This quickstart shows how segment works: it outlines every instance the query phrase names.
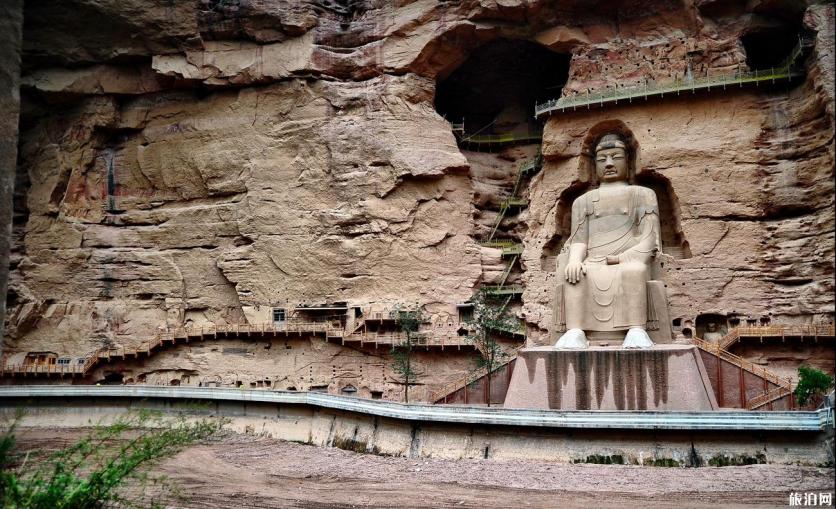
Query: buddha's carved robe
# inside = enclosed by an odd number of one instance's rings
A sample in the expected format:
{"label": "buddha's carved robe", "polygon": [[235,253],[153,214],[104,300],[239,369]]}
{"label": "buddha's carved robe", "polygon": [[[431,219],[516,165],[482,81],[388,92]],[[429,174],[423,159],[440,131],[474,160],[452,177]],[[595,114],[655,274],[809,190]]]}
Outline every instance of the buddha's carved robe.
{"label": "buddha's carved robe", "polygon": [[[659,328],[653,302],[648,297],[647,282],[651,280],[651,264],[661,246],[657,199],[653,190],[639,186],[627,185],[591,190],[575,200],[572,206],[572,232],[558,260],[558,277],[557,300],[555,308],[558,330],[578,328],[587,331],[614,331],[637,327],[654,330]],[[587,272],[573,285],[566,280],[564,275],[568,257],[568,247],[574,243],[586,244],[586,256],[583,263]],[[607,264],[608,257],[618,256],[618,263]]]}

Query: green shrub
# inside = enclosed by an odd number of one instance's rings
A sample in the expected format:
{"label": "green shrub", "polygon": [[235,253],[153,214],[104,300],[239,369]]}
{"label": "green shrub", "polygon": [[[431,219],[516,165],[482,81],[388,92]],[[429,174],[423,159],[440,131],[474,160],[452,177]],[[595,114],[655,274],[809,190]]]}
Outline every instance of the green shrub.
{"label": "green shrub", "polygon": [[[183,418],[166,418],[157,413],[139,411],[120,418],[111,424],[97,426],[80,440],[39,460],[32,461],[29,453],[23,456],[16,452],[14,434],[18,418],[0,436],[0,498],[3,509],[93,509],[112,504],[119,507],[160,507],[154,498],[172,490],[163,477],[149,476],[149,469],[161,460],[171,456],[188,446],[213,435],[220,429],[223,423],[216,420],[201,420],[190,422]],[[146,488],[152,484],[159,486],[151,495]]]}
{"label": "green shrub", "polygon": [[811,398],[826,393],[834,384],[834,379],[818,369],[803,365],[798,368],[799,381],[795,391],[795,395],[799,405],[806,405]]}

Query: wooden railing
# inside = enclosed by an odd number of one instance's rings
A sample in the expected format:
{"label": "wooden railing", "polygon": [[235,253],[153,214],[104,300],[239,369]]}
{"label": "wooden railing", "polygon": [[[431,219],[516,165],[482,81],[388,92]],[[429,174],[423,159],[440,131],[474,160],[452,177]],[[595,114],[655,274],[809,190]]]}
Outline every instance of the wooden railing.
{"label": "wooden railing", "polygon": [[86,359],[84,364],[73,363],[69,364],[19,364],[5,365],[0,368],[0,371],[4,373],[35,374],[55,374],[60,375],[67,374],[71,375],[84,373],[89,359]]}
{"label": "wooden railing", "polygon": [[84,363],[80,364],[74,359],[75,364],[46,364],[26,363],[7,365],[5,359],[0,369],[0,375],[11,374],[55,374],[84,375],[100,361],[109,361],[114,358],[121,358],[147,356],[169,343],[173,345],[179,341],[188,342],[190,338],[203,339],[220,335],[239,335],[292,334],[323,334],[333,337],[341,337],[344,332],[342,327],[330,322],[303,322],[289,321],[277,326],[274,322],[258,324],[235,324],[227,325],[211,324],[200,326],[177,327],[157,331],[152,338],[134,347],[105,347],[97,349],[84,359]]}
{"label": "wooden railing", "polygon": [[731,353],[724,349],[719,344],[709,342],[695,337],[691,339],[695,346],[720,358],[738,367],[767,380],[772,383],[781,387],[791,390],[792,386],[792,379],[781,377],[749,361]]}
{"label": "wooden railing", "polygon": [[[189,342],[193,339],[199,341],[220,336],[225,337],[239,337],[271,335],[322,334],[328,339],[336,339],[343,343],[350,341],[381,345],[400,345],[406,342],[405,333],[396,331],[380,333],[370,332],[360,332],[362,321],[354,326],[351,333],[347,333],[341,324],[333,322],[310,322],[290,320],[279,324],[273,322],[254,324],[209,324],[201,326],[185,326],[158,330],[151,339],[144,341],[133,347],[103,347],[82,358],[84,362],[79,364],[76,358],[69,364],[24,363],[8,365],[5,357],[0,366],[0,376],[8,374],[30,374],[85,375],[97,364],[115,359],[137,358],[141,356],[149,356],[166,346]],[[462,324],[453,324],[441,327],[435,326],[419,331],[414,342],[415,346],[449,346],[453,347],[472,346],[466,336],[458,336],[458,330]],[[375,319],[392,317],[389,311],[368,314]]]}
{"label": "wooden railing", "polygon": [[834,337],[834,325],[793,325],[791,326],[742,326],[733,328],[729,333],[720,340],[718,344],[724,349],[726,349],[737,342],[742,338],[763,338],[810,337],[814,338],[825,337]]}
{"label": "wooden railing", "polygon": [[746,408],[749,410],[754,410],[764,406],[777,400],[791,395],[793,390],[779,386],[765,392],[747,401]]}
{"label": "wooden railing", "polygon": [[[467,386],[481,378],[487,375],[488,371],[487,367],[483,367],[467,374],[448,383],[431,393],[429,402],[434,404],[451,394]],[[508,358],[491,371],[495,372],[501,369],[517,358],[520,349],[525,348],[525,343],[512,349],[508,354]]]}
{"label": "wooden railing", "polygon": [[735,343],[740,339],[739,332],[739,328],[734,328],[726,334],[717,344],[721,349],[728,349],[729,346]]}
{"label": "wooden railing", "polygon": [[[472,346],[472,342],[465,336],[458,335],[458,329],[448,330],[431,329],[429,330],[422,330],[413,334],[413,345],[418,346],[437,346],[441,347],[450,346],[458,347],[465,346]],[[359,342],[362,344],[369,344],[399,346],[405,344],[407,340],[406,332],[385,332],[381,333],[373,332],[356,332],[342,337],[342,343],[351,342]]]}

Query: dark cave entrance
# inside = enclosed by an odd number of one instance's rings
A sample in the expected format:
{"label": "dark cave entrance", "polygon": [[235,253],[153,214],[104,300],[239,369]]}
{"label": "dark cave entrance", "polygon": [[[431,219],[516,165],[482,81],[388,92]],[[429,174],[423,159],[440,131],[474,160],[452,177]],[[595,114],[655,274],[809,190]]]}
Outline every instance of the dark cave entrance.
{"label": "dark cave entrance", "polygon": [[762,70],[779,67],[785,64],[787,58],[800,42],[800,37],[804,36],[803,17],[805,8],[802,2],[779,1],[765,3],[754,8],[752,22],[741,38],[741,42],[746,52],[746,62],[749,69]]}
{"label": "dark cave entrance", "polygon": [[787,25],[778,25],[773,27],[753,30],[742,37],[741,41],[746,51],[746,62],[749,68],[761,70],[780,67],[799,41],[799,30]]}
{"label": "dark cave entrance", "polygon": [[487,134],[531,131],[538,125],[534,118],[535,103],[559,97],[568,77],[570,55],[556,53],[539,44],[523,40],[499,39],[485,44],[474,50],[466,61],[438,84],[435,101],[436,110],[450,122],[464,122],[465,132]]}

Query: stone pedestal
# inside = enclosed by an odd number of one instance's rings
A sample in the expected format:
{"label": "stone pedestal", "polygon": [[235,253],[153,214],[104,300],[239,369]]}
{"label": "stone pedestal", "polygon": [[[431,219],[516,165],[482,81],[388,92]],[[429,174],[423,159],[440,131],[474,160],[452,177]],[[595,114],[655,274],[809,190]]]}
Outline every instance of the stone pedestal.
{"label": "stone pedestal", "polygon": [[667,344],[641,350],[594,346],[584,350],[557,350],[552,347],[523,348],[519,353],[504,404],[505,408],[580,410],[715,410],[719,407],[697,348],[691,345]]}

